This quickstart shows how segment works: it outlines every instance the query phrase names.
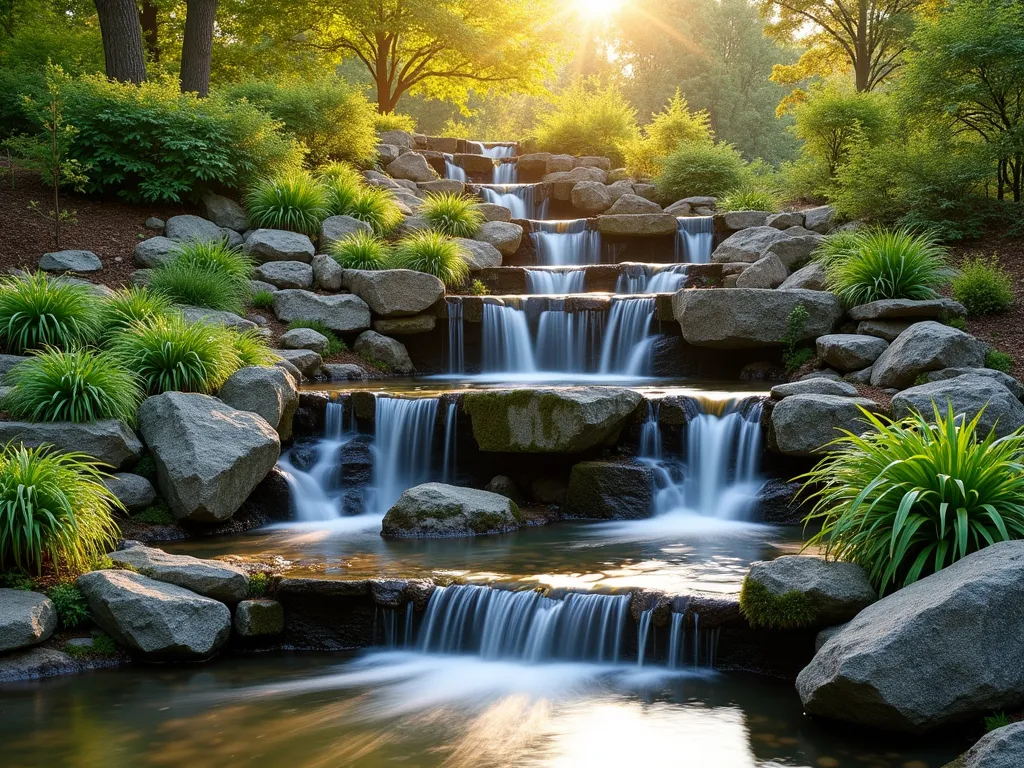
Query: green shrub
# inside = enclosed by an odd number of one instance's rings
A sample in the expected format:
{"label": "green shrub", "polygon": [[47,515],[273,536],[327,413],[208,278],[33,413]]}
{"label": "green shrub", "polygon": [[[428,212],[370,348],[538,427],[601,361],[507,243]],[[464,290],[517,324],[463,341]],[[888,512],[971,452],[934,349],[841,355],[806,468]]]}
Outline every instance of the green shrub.
{"label": "green shrub", "polygon": [[878,94],[867,92],[862,93],[841,90],[833,86],[812,89],[810,97],[796,108],[794,132],[804,143],[804,153],[823,165],[830,180],[846,160],[855,143],[862,140],[871,145],[880,140],[886,131],[887,113],[885,102]]}
{"label": "green shrub", "polygon": [[341,182],[346,184],[356,189],[364,183],[364,179],[359,170],[347,162],[339,161],[335,161],[326,164],[316,169],[315,174],[318,179],[327,187],[334,182]]}
{"label": "green shrub", "polygon": [[8,446],[0,458],[0,566],[41,573],[44,563],[51,563],[58,571],[81,569],[91,560],[109,551],[116,541],[118,530],[111,515],[111,509],[123,509],[120,502],[102,483],[103,475],[92,458],[80,453],[51,453],[47,446],[32,448]]}
{"label": "green shrub", "polygon": [[326,77],[313,80],[294,79],[275,82],[249,82],[230,87],[227,92],[228,98],[235,100],[244,99],[283,123],[283,130],[303,143],[309,151],[308,162],[314,166],[333,160],[345,160],[357,163],[369,163],[375,157],[376,139],[374,124],[377,116],[374,108],[357,88],[336,77]]}
{"label": "green shrub", "polygon": [[53,603],[57,613],[60,626],[64,629],[74,629],[80,626],[90,619],[90,613],[87,600],[75,584],[66,583],[53,586],[47,591],[47,595]]}
{"label": "green shrub", "polygon": [[340,215],[351,215],[347,212],[353,209],[355,202],[364,186],[361,178],[356,178],[343,173],[321,176],[320,181],[325,191],[327,212],[329,216]]}
{"label": "green shrub", "polygon": [[718,209],[724,211],[743,211],[747,210],[777,212],[780,207],[778,196],[771,191],[748,188],[743,188],[730,193],[720,200],[717,205]]}
{"label": "green shrub", "polygon": [[471,295],[478,296],[482,296],[489,295],[490,292],[488,287],[479,279],[474,279],[471,284],[470,289]]}
{"label": "green shrub", "polygon": [[252,260],[246,256],[238,249],[232,248],[223,242],[210,242],[190,241],[175,247],[173,260],[181,264],[219,272],[234,279],[241,285],[246,285],[251,276],[254,265]]}
{"label": "green shrub", "polygon": [[345,192],[343,187],[336,185],[330,189],[332,215],[346,215],[369,224],[377,235],[386,235],[393,231],[401,222],[403,217],[392,194],[388,190],[377,187],[358,187],[346,203],[341,202]]}
{"label": "green shrub", "polygon": [[374,128],[377,133],[387,131],[396,130],[400,130],[412,133],[416,130],[416,119],[410,115],[392,112],[384,114],[377,113],[374,117]]}
{"label": "green shrub", "polygon": [[807,595],[802,592],[791,590],[776,596],[762,583],[752,580],[748,575],[744,580],[741,588],[739,608],[752,627],[761,627],[784,630],[796,629],[812,625],[816,618],[816,613]]}
{"label": "green shrub", "polygon": [[346,236],[342,239],[331,243],[328,249],[329,255],[342,267],[348,269],[373,270],[389,269],[391,265],[391,252],[388,244],[370,232],[360,231]]}
{"label": "green shrub", "polygon": [[111,637],[105,634],[100,634],[93,637],[91,644],[87,646],[68,644],[63,647],[62,651],[72,656],[86,658],[93,657],[110,657],[118,655],[118,647]]}
{"label": "green shrub", "polygon": [[805,305],[801,304],[794,307],[787,317],[787,329],[781,340],[784,346],[783,363],[789,373],[797,370],[814,357],[815,352],[809,348],[800,346],[802,341],[805,327],[807,322],[811,317]]}
{"label": "green shrub", "polygon": [[287,230],[305,234],[314,237],[318,234],[321,223],[329,214],[327,193],[323,185],[309,174],[304,172],[276,176],[259,181],[246,194],[245,200],[249,221],[254,228],[265,228]]}
{"label": "green shrub", "polygon": [[610,157],[615,164],[622,161],[621,146],[637,136],[636,114],[619,89],[613,85],[604,86],[595,78],[577,80],[555,97],[549,109],[540,114],[535,132],[537,150],[581,156],[593,155]]}
{"label": "green shrub", "polygon": [[98,303],[96,297],[84,286],[49,277],[44,273],[37,273],[4,279],[0,284],[0,339],[9,353],[21,355],[24,351],[47,347],[68,348],[91,342],[98,334]]}
{"label": "green shrub", "polygon": [[131,516],[132,520],[139,523],[150,525],[171,525],[176,522],[175,518],[166,505],[162,503],[158,503],[145,508]]}
{"label": "green shrub", "polygon": [[271,117],[251,104],[228,101],[215,93],[206,98],[181,93],[177,79],[153,79],[139,86],[112,81],[100,74],[80,78],[64,89],[65,119],[78,130],[71,154],[89,167],[87,191],[95,193],[114,192],[131,201],[178,201],[194,193],[199,185],[245,189],[261,177],[300,168],[304,150],[294,139],[285,135]]}
{"label": "green shrub", "polygon": [[988,349],[985,354],[984,367],[1010,374],[1013,366],[1013,357],[1006,353],[992,349]]}
{"label": "green shrub", "polygon": [[28,591],[32,591],[35,586],[35,580],[23,573],[11,571],[6,573],[0,573],[0,585],[7,588]]}
{"label": "green shrub", "polygon": [[136,323],[116,339],[112,349],[114,355],[139,376],[146,392],[153,394],[169,391],[209,393],[219,388],[240,365],[232,331],[221,326],[204,323],[188,323],[178,316],[157,317],[145,323]]}
{"label": "green shrub", "polygon": [[953,298],[964,305],[970,315],[975,316],[1007,311],[1011,307],[1014,297],[1012,275],[1000,266],[997,256],[989,259],[980,256],[966,259],[952,283]]}
{"label": "green shrub", "polygon": [[99,307],[99,327],[104,338],[108,340],[118,333],[123,331],[134,322],[144,322],[158,316],[166,315],[173,311],[172,302],[165,296],[155,293],[144,287],[129,287],[119,290],[102,300]]}
{"label": "green shrub", "polygon": [[643,128],[643,136],[624,143],[623,150],[627,171],[635,178],[655,177],[661,168],[661,161],[682,144],[703,143],[712,143],[713,135],[710,126],[710,117],[706,109],[695,113],[690,111],[686,100],[678,89],[663,111],[652,116],[651,122]]}
{"label": "green shrub", "polygon": [[827,270],[835,264],[848,258],[857,251],[860,240],[860,232],[853,230],[845,230],[828,234],[824,239],[815,249],[812,254],[813,259],[821,263]]}
{"label": "green shrub", "polygon": [[932,423],[919,413],[895,423],[863,411],[868,432],[861,436],[849,432],[829,445],[833,450],[802,478],[815,504],[805,523],[822,527],[807,543],[809,547],[823,546],[826,556],[861,564],[880,593],[904,586],[941,569],[990,543],[1024,537],[1024,452],[1022,431],[999,440],[993,431],[983,437],[977,433],[981,412],[967,423],[955,415],[951,403],[943,415],[936,406]]}
{"label": "green shrub", "polygon": [[347,346],[342,339],[338,338],[335,332],[324,323],[317,320],[296,320],[288,323],[288,330],[292,330],[301,328],[313,330],[325,337],[328,341],[328,346],[324,354],[326,358],[347,350]]}
{"label": "green shrub", "polygon": [[874,228],[855,232],[849,252],[836,258],[827,267],[829,288],[850,307],[882,299],[928,299],[937,297],[937,291],[953,274],[947,264],[946,251],[931,234],[915,234],[904,228],[892,230]]}
{"label": "green shrub", "polygon": [[271,309],[274,304],[274,299],[273,292],[268,290],[261,290],[252,294],[250,300],[250,305],[255,308],[260,309]]}
{"label": "green shrub", "polygon": [[394,268],[409,269],[433,275],[443,281],[446,286],[457,286],[464,282],[469,273],[469,269],[458,243],[444,235],[429,230],[417,232],[407,236],[398,242],[395,248],[391,263]]}
{"label": "green shrub", "polygon": [[959,330],[966,331],[966,322],[965,318],[957,316],[944,321],[944,324],[948,326]]}
{"label": "green shrub", "polygon": [[269,347],[266,339],[259,329],[250,328],[242,331],[232,331],[232,342],[238,358],[239,367],[248,367],[252,366],[267,367],[274,365],[279,358]]}
{"label": "green shrub", "polygon": [[108,419],[116,419],[133,424],[141,401],[141,393],[135,377],[108,354],[81,349],[68,352],[50,349],[17,365],[8,372],[4,382],[13,387],[4,399],[3,406],[13,416],[37,422],[90,422]]}
{"label": "green shrub", "polygon": [[458,194],[445,192],[436,194],[428,194],[418,211],[419,215],[425,218],[433,230],[452,237],[473,238],[478,232],[486,220],[477,202],[471,198]]}
{"label": "green shrub", "polygon": [[659,195],[663,200],[672,201],[694,196],[710,196],[723,197],[741,186],[744,175],[744,163],[739,153],[729,144],[698,143],[681,146],[665,158],[661,171],[655,180]]}

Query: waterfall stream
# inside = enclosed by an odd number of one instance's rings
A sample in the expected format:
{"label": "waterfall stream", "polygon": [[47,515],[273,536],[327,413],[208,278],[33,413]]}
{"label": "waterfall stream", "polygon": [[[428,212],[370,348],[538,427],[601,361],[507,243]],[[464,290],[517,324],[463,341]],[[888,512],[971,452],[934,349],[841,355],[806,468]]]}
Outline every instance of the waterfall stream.
{"label": "waterfall stream", "polygon": [[623,269],[618,278],[616,286],[616,293],[623,294],[639,294],[674,293],[685,285],[688,272],[688,264],[657,265],[649,264],[628,264]]}
{"label": "waterfall stream", "polygon": [[714,232],[712,216],[697,216],[695,217],[677,217],[677,231],[675,245],[675,262],[702,263],[708,263],[711,256]]}
{"label": "waterfall stream", "polygon": [[533,295],[561,295],[583,293],[585,284],[585,271],[580,269],[526,269],[526,293]]}
{"label": "waterfall stream", "polygon": [[536,247],[538,264],[546,267],[570,266],[600,263],[601,257],[601,239],[598,230],[589,229],[587,219],[576,219],[572,220],[531,220],[532,229],[531,236]]}
{"label": "waterfall stream", "polygon": [[486,202],[506,207],[510,210],[512,219],[529,219],[546,216],[547,200],[538,205],[536,201],[536,184],[504,184],[481,185],[480,190]]}

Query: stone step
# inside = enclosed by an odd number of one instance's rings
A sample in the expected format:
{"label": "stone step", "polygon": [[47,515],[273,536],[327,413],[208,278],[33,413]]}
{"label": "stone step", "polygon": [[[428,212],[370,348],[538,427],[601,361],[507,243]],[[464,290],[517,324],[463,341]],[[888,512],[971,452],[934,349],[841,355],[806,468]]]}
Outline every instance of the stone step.
{"label": "stone step", "polygon": [[[636,275],[645,271],[650,275],[675,265],[662,263],[645,263],[625,261],[615,264],[594,264],[556,268],[512,266],[492,267],[473,271],[472,277],[481,281],[493,295],[526,294],[527,271],[559,271],[582,270],[584,274],[584,293],[597,292],[614,293],[621,275]],[[689,264],[687,268],[686,279],[682,287],[708,287],[718,284],[722,278],[722,264]]]}
{"label": "stone step", "polygon": [[655,316],[658,321],[675,322],[672,307],[672,293],[630,295],[632,294],[593,293],[571,294],[554,296],[513,294],[480,296],[466,295],[449,295],[435,304],[434,311],[439,319],[448,319],[451,304],[461,304],[463,323],[481,323],[483,319],[483,306],[487,304],[516,307],[534,315],[549,309],[571,312],[592,311],[608,311],[613,302],[628,298],[652,298],[655,302]]}

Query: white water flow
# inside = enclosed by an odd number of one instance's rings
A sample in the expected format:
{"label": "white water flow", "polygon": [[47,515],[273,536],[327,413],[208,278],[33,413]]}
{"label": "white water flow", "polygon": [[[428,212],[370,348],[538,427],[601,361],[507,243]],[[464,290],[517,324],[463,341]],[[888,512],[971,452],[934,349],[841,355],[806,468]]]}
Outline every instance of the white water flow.
{"label": "white water flow", "polygon": [[448,373],[465,373],[464,346],[464,323],[463,304],[458,301],[448,301],[447,305],[448,319]]}
{"label": "white water flow", "polygon": [[644,264],[629,264],[624,266],[618,278],[616,286],[616,293],[623,294],[641,294],[674,293],[683,287],[686,281],[688,270],[688,264],[670,264],[666,265]]}
{"label": "white water flow", "polygon": [[454,180],[462,182],[468,182],[468,177],[466,172],[462,167],[455,163],[454,158],[451,154],[444,154],[445,166],[445,179]]}
{"label": "white water flow", "polygon": [[655,309],[655,298],[624,298],[614,300],[609,311],[600,360],[599,373],[613,373],[631,376],[639,376],[649,372],[654,338],[651,333]]}
{"label": "white water flow", "polygon": [[344,424],[344,403],[332,401],[327,403],[325,414],[325,434],[316,446],[316,460],[308,469],[302,470],[294,465],[292,451],[285,452],[280,458],[278,464],[285,474],[291,493],[291,502],[295,520],[300,523],[311,523],[331,521],[341,517],[340,494],[333,492],[337,484],[338,456],[340,448],[356,436],[356,431]]}
{"label": "white water flow", "polygon": [[458,404],[455,400],[448,404],[446,412],[442,479],[443,483],[454,483],[457,463],[457,426]]}
{"label": "white water flow", "polygon": [[587,219],[574,220],[537,220],[531,221],[532,228],[531,235],[536,248],[538,265],[550,267],[571,266],[601,263],[601,241],[599,232],[588,228]]}
{"label": "white water flow", "polygon": [[585,284],[585,271],[581,269],[526,269],[526,293],[533,295],[559,295],[583,293]]}
{"label": "white water flow", "polygon": [[677,217],[677,231],[675,243],[675,262],[698,263],[708,263],[711,256],[714,232],[713,227],[713,216],[699,216],[697,217]]}
{"label": "white water flow", "polygon": [[482,306],[482,370],[486,373],[498,373],[508,371],[515,371],[521,373],[533,373],[537,370],[530,331],[525,312],[512,307],[487,303]]}
{"label": "white water flow", "polygon": [[503,184],[501,185],[481,185],[480,191],[486,202],[509,208],[513,219],[530,219],[546,215],[547,203],[546,199],[539,206],[536,201],[536,184]]}
{"label": "white water flow", "polygon": [[401,398],[378,394],[375,398],[375,430],[373,480],[369,509],[382,517],[405,490],[430,480],[433,439],[439,398]]}

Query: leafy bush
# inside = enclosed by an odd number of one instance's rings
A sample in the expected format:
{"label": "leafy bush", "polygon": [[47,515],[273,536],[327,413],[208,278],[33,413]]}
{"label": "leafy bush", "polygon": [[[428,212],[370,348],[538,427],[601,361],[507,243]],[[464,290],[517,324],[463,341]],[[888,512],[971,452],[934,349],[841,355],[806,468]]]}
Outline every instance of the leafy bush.
{"label": "leafy bush", "polygon": [[783,630],[795,629],[811,625],[816,617],[816,612],[807,594],[796,590],[791,590],[779,595],[774,594],[760,582],[752,580],[746,576],[741,587],[739,608],[752,627],[764,627]]}
{"label": "leafy bush", "polygon": [[58,570],[83,568],[92,559],[109,551],[116,541],[118,530],[111,516],[111,509],[122,509],[121,503],[102,483],[103,475],[92,458],[80,453],[52,453],[46,445],[34,448],[8,446],[0,457],[0,567],[14,567],[26,571],[41,572],[44,564],[50,563]]}
{"label": "leafy bush", "polygon": [[400,130],[411,133],[416,130],[416,119],[410,115],[392,112],[384,114],[375,114],[374,119],[374,130],[379,133],[385,131]]}
{"label": "leafy bush", "polygon": [[337,336],[335,332],[324,323],[317,320],[296,320],[288,323],[288,330],[292,330],[301,328],[313,330],[325,337],[328,341],[328,345],[323,356],[328,357],[346,350],[347,346],[344,341]]}
{"label": "leafy bush", "polygon": [[986,351],[984,362],[984,367],[1010,374],[1013,367],[1013,357],[1006,353],[992,349]]}
{"label": "leafy bush", "polygon": [[622,160],[621,146],[637,136],[635,112],[618,88],[612,85],[602,86],[596,78],[577,80],[555,97],[550,107],[539,115],[535,134],[537,150],[584,156],[588,155],[607,156],[616,164]]}
{"label": "leafy bush", "polygon": [[389,269],[391,265],[391,254],[388,244],[370,232],[360,231],[351,234],[338,241],[332,242],[328,248],[329,255],[342,267],[348,269],[373,270]]}
{"label": "leafy bush", "polygon": [[99,327],[104,338],[108,340],[118,333],[123,331],[134,322],[143,322],[158,316],[166,315],[173,311],[172,302],[165,296],[155,293],[144,287],[129,287],[119,290],[102,300],[99,309]]}
{"label": "leafy bush", "polygon": [[479,279],[474,279],[471,284],[470,289],[471,295],[478,296],[482,296],[489,295],[490,292],[488,287]]}
{"label": "leafy bush", "polygon": [[861,436],[848,432],[830,445],[832,451],[802,478],[815,504],[805,523],[821,525],[821,530],[808,541],[808,546],[823,546],[826,556],[861,564],[880,593],[904,586],[941,569],[990,543],[1024,537],[1024,452],[1022,431],[998,440],[993,431],[982,437],[977,432],[980,413],[968,422],[956,416],[950,403],[944,415],[935,407],[933,423],[918,413],[900,422],[891,422],[864,411],[865,423],[871,429]]}
{"label": "leafy bush", "polygon": [[448,236],[470,238],[476,235],[486,220],[477,202],[467,196],[446,192],[427,195],[418,212],[430,224],[430,228]]}
{"label": "leafy bush", "polygon": [[[380,235],[386,235],[392,232],[402,221],[403,217],[391,192],[379,187],[360,187],[346,206],[337,210],[338,215],[346,215],[370,224],[374,232]],[[338,201],[336,195],[332,200],[332,206]]]}
{"label": "leafy bush", "polygon": [[268,290],[261,290],[251,294],[250,302],[251,306],[258,309],[271,309],[274,304],[273,292]]}
{"label": "leafy bush", "polygon": [[299,169],[303,155],[302,146],[279,130],[279,126],[269,115],[250,104],[230,101],[216,94],[200,99],[194,94],[181,94],[177,79],[149,80],[140,86],[112,81],[100,74],[79,78],[64,89],[65,119],[79,130],[71,153],[89,168],[87,190],[94,193],[116,192],[129,201],[178,201],[192,194],[200,186],[221,186],[243,190],[263,176]]}
{"label": "leafy bush", "polygon": [[724,144],[696,143],[679,147],[664,160],[660,175],[654,180],[660,197],[669,202],[693,196],[711,196],[722,197],[740,187],[743,181],[744,165],[741,155],[730,145]]}
{"label": "leafy bush", "polygon": [[98,329],[98,303],[94,295],[84,286],[50,277],[41,272],[4,279],[0,284],[0,339],[8,352],[15,354],[46,347],[69,348],[89,342],[96,337]]}
{"label": "leafy bush", "polygon": [[323,185],[309,174],[304,172],[281,175],[259,181],[246,193],[245,202],[249,220],[253,227],[288,230],[316,237],[323,220],[329,215],[327,193]]}
{"label": "leafy bush", "polygon": [[66,583],[53,586],[47,591],[47,595],[53,603],[62,629],[75,629],[90,619],[90,613],[87,600],[75,584]]}
{"label": "leafy bush", "polygon": [[232,340],[235,352],[237,354],[239,367],[248,367],[252,366],[263,367],[272,366],[280,358],[269,348],[266,338],[260,333],[259,329],[250,328],[242,331],[232,331]]}
{"label": "leafy bush", "polygon": [[742,211],[746,210],[776,212],[780,207],[778,196],[770,191],[747,188],[743,188],[730,193],[720,200],[717,205],[718,209],[724,211]]}
{"label": "leafy bush", "polygon": [[249,580],[249,590],[248,594],[250,598],[257,598],[265,596],[268,592],[270,579],[266,572],[258,572],[250,575]]}
{"label": "leafy bush", "polygon": [[114,355],[139,376],[146,392],[153,394],[169,391],[209,393],[219,388],[241,365],[235,345],[234,332],[221,326],[204,323],[189,323],[179,316],[157,317],[147,322],[133,324],[128,331],[117,338],[112,349]]}
{"label": "leafy bush", "polygon": [[13,416],[37,422],[89,422],[108,419],[116,419],[133,424],[141,401],[141,393],[134,376],[109,355],[81,349],[68,352],[50,349],[17,365],[8,372],[5,382],[13,388],[4,399],[3,405]]}
{"label": "leafy bush", "polygon": [[937,297],[937,291],[953,274],[947,264],[946,251],[931,234],[915,234],[905,228],[892,230],[874,228],[856,232],[849,242],[849,252],[834,259],[827,267],[829,288],[850,307],[882,299],[928,299]]}
{"label": "leafy bush", "polygon": [[653,116],[651,123],[643,128],[643,136],[627,142],[623,146],[626,167],[631,176],[636,178],[656,176],[660,169],[661,161],[682,144],[703,143],[712,143],[713,135],[710,126],[710,117],[705,109],[695,113],[690,111],[686,100],[678,89],[665,109]]}
{"label": "leafy bush", "polygon": [[794,130],[798,138],[804,141],[804,153],[823,165],[830,180],[844,163],[855,142],[862,140],[872,144],[880,140],[884,134],[887,122],[886,105],[878,94],[844,91],[832,86],[812,90],[810,97],[796,108]]}
{"label": "leafy bush", "polygon": [[428,230],[414,233],[397,242],[391,261],[391,267],[409,269],[433,275],[443,281],[446,286],[457,286],[464,282],[470,271],[457,242],[444,235]]}
{"label": "leafy bush", "polygon": [[151,525],[171,525],[176,522],[175,518],[166,505],[162,503],[158,503],[145,508],[132,515],[132,520],[136,522]]}
{"label": "leafy bush", "polygon": [[228,88],[228,97],[233,100],[244,99],[283,123],[283,130],[303,143],[309,151],[308,162],[315,166],[331,160],[345,160],[358,163],[369,163],[375,155],[376,139],[374,124],[376,117],[375,109],[357,88],[336,77],[326,77],[310,81],[298,79],[275,82],[248,82]]}
{"label": "leafy bush", "polygon": [[244,300],[247,295],[247,287],[239,283],[237,279],[212,266],[202,266],[175,260],[157,266],[152,273],[149,286],[152,291],[177,304],[200,307],[221,311],[240,313],[244,310]]}
{"label": "leafy bush", "polygon": [[1011,306],[1014,299],[1012,275],[1002,268],[997,257],[987,259],[979,256],[965,259],[952,283],[953,298],[964,305],[970,315],[975,316],[1007,311]]}

